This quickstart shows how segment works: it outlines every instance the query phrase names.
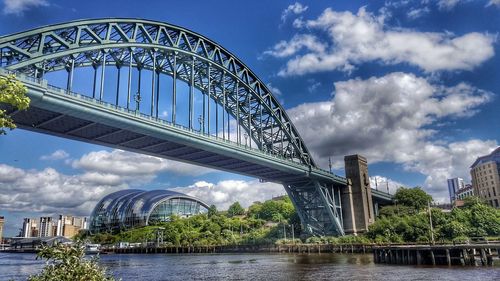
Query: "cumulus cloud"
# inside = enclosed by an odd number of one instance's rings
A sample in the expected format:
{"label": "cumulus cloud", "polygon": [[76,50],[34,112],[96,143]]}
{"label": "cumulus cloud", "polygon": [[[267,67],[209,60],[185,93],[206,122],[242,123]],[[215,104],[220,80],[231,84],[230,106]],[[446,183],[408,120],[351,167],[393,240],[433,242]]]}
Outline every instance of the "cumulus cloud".
{"label": "cumulus cloud", "polygon": [[[89,215],[93,207],[105,194],[129,187],[123,182],[117,185],[100,184],[96,184],[96,181],[86,181],[83,176],[77,175],[68,175],[62,174],[52,168],[46,168],[42,170],[25,170],[2,164],[0,164],[0,209],[8,211],[16,211],[54,213],[63,212],[78,215]],[[9,172],[16,176],[8,176]]]}
{"label": "cumulus cloud", "polygon": [[292,14],[298,15],[304,12],[308,9],[308,6],[302,5],[302,4],[298,2],[294,2],[296,3],[290,5],[284,10],[283,11],[281,17],[282,22],[285,22],[288,16]]}
{"label": "cumulus cloud", "polygon": [[40,160],[51,160],[49,161],[60,160],[65,159],[69,157],[69,155],[66,151],[62,150],[56,150],[56,151],[49,155],[44,155],[40,157]]}
{"label": "cumulus cloud", "polygon": [[3,13],[6,14],[15,14],[20,15],[22,14],[29,9],[44,6],[49,6],[49,5],[48,1],[44,0],[4,0],[4,4]]}
{"label": "cumulus cloud", "polygon": [[130,177],[138,179],[142,178],[148,180],[155,176],[156,173],[169,171],[178,174],[199,176],[208,173],[213,172],[214,170],[193,165],[165,159],[142,154],[119,150],[108,151],[103,150],[99,151],[91,152],[72,162],[73,168],[80,168],[89,171],[105,174],[111,174],[123,177]]}
{"label": "cumulus cloud", "polygon": [[175,190],[196,197],[204,201],[210,205],[215,204],[219,210],[227,210],[231,204],[237,201],[244,207],[246,208],[256,201],[263,201],[271,199],[274,196],[285,194],[286,192],[283,185],[267,182],[263,183],[257,180],[243,181],[245,180],[224,180],[215,184],[203,181],[197,182],[189,187],[178,187],[172,190]]}
{"label": "cumulus cloud", "polygon": [[391,194],[394,194],[397,190],[398,188],[403,187],[407,187],[405,184],[380,175],[376,175],[374,176],[370,176],[369,178],[370,182],[370,186],[372,189],[376,189],[383,192],[387,192]]}
{"label": "cumulus cloud", "polygon": [[349,11],[338,12],[328,8],[316,19],[307,21],[296,25],[306,27],[311,31],[318,31],[322,34],[326,34],[328,41],[322,40],[317,36],[312,34],[296,34],[290,40],[279,42],[263,54],[281,58],[289,58],[284,68],[278,74],[282,76],[297,75],[322,71],[335,70],[352,71],[357,64],[368,62],[382,62],[386,64],[408,63],[429,72],[448,70],[470,70],[479,65],[494,55],[494,37],[488,34],[473,32],[458,36],[449,33],[427,32],[421,32],[409,29],[397,28],[391,28],[384,23],[384,15],[374,15],[362,7],[355,15]]}
{"label": "cumulus cloud", "polygon": [[[52,168],[46,168],[42,170],[25,170],[0,163],[0,210],[34,212],[46,214],[55,213],[69,213],[77,215],[89,215],[96,203],[106,194],[133,186],[139,186],[152,181],[161,172],[170,172],[180,174],[200,175],[211,172],[213,170],[154,157],[119,150],[107,151],[102,150],[88,153],[70,163],[73,168],[83,170],[83,172],[72,175],[63,174]],[[67,157],[67,153],[57,152],[46,156],[45,159],[61,159],[62,156]]]}
{"label": "cumulus cloud", "polygon": [[287,111],[289,115],[318,162],[326,166],[329,156],[335,156],[334,167],[339,168],[343,167],[343,156],[358,153],[366,156],[370,163],[386,161],[402,164],[406,170],[421,173],[427,176],[425,186],[440,197],[445,190],[446,177],[455,176],[468,177],[468,165],[479,155],[488,153],[498,144],[494,141],[473,140],[461,142],[443,143],[434,140],[438,133],[432,126],[444,118],[463,118],[472,115],[479,106],[490,101],[493,94],[462,83],[452,87],[446,87],[432,84],[424,78],[420,78],[412,74],[397,72],[381,77],[373,77],[365,80],[355,79],[335,83],[335,94],[330,101],[303,104]]}

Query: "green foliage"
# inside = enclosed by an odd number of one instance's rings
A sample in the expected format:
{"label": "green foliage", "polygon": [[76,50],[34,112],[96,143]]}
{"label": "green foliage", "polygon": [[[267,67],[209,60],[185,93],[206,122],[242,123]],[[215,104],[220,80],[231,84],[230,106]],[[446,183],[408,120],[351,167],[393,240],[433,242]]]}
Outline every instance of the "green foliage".
{"label": "green foliage", "polygon": [[28,281],[113,281],[115,279],[107,274],[105,269],[99,266],[96,258],[88,260],[84,258],[85,253],[84,248],[81,244],[76,244],[70,246],[61,244],[51,247],[43,247],[41,251],[38,253],[37,258],[45,259],[47,263],[45,267],[41,273],[28,278]]}
{"label": "green foliage", "polygon": [[227,215],[228,217],[232,217],[242,215],[246,214],[245,213],[245,209],[241,206],[239,202],[235,202],[228,208]]}
{"label": "green foliage", "polygon": [[[489,236],[496,236],[500,234],[500,210],[495,209],[479,200],[473,199],[463,208],[455,208],[450,212],[444,212],[440,209],[432,208],[431,210],[434,233],[436,241],[453,241],[457,242],[470,240],[466,237]],[[429,213],[423,210],[419,212],[414,209],[416,205],[409,207],[402,205],[397,207],[393,206],[383,207],[380,212],[381,216],[369,228],[367,236],[377,243],[388,242],[428,242],[431,240],[430,235]],[[398,213],[397,208],[400,208]]]}
{"label": "green foliage", "polygon": [[290,221],[296,213],[295,209],[291,201],[287,196],[283,200],[269,200],[263,203],[259,203],[252,205],[249,209],[249,214],[250,216],[262,219],[269,221],[279,222],[280,221]]}
{"label": "green foliage", "polygon": [[415,209],[417,212],[423,208],[427,206],[428,202],[432,201],[432,197],[428,194],[420,187],[408,188],[400,187],[394,195],[394,199],[398,205],[403,205]]}
{"label": "green foliage", "polygon": [[[0,76],[0,103],[5,103],[10,105],[19,110],[24,110],[28,108],[30,102],[29,98],[25,96],[27,92],[27,88],[20,82],[16,78],[13,74],[6,77]],[[7,115],[6,110],[0,110],[0,135],[6,134],[5,128],[13,129],[17,127],[9,115]]]}
{"label": "green foliage", "polygon": [[215,205],[211,205],[208,210],[208,216],[209,218],[215,215],[217,215],[217,211],[218,212],[216,207]]}

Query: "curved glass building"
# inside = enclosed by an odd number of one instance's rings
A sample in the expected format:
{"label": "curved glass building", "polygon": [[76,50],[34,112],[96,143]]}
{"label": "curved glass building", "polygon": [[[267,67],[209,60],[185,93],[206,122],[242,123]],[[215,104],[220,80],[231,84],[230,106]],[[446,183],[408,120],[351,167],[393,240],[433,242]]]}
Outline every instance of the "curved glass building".
{"label": "curved glass building", "polygon": [[171,215],[176,215],[182,217],[186,217],[207,212],[209,208],[207,204],[193,197],[180,193],[168,190],[158,190],[146,191],[134,189],[129,189],[111,193],[98,202],[91,214],[89,229],[91,233],[110,232],[114,232],[161,222],[169,221]]}

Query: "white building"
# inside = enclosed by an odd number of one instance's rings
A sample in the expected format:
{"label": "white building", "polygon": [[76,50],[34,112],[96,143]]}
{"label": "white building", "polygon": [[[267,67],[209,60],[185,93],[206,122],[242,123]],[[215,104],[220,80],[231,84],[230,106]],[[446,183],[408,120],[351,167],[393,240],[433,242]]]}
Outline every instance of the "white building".
{"label": "white building", "polygon": [[21,231],[20,236],[26,238],[34,237],[38,237],[38,227],[37,220],[34,218],[24,218],[23,222],[23,226]]}
{"label": "white building", "polygon": [[450,199],[450,203],[452,203],[457,199],[456,195],[459,190],[465,188],[465,185],[463,180],[464,179],[456,177],[458,178],[447,179],[448,185],[448,187]]}
{"label": "white building", "polygon": [[54,236],[54,224],[52,220],[52,217],[40,217],[39,224],[39,233],[38,237],[49,237]]}

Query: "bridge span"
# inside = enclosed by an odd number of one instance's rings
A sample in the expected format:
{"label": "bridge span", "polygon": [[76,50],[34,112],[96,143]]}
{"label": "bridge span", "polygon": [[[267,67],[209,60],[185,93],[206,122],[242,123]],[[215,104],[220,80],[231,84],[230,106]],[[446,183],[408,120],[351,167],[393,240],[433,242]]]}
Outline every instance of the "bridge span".
{"label": "bridge span", "polygon": [[[359,217],[367,222],[373,218],[372,194],[366,182],[367,173],[355,161],[351,164],[357,167],[351,176],[355,184],[345,178],[319,168],[313,160],[306,146],[281,105],[262,81],[235,56],[218,44],[198,34],[183,28],[159,22],[134,19],[99,19],[64,23],[0,37],[0,76],[14,74],[26,85],[31,102],[28,111],[18,111],[6,105],[0,105],[1,109],[6,109],[20,128],[57,136],[185,162],[254,177],[267,181],[283,184],[297,210],[306,231],[315,235],[342,235],[366,229],[367,223],[358,228]],[[81,82],[87,86],[84,93],[74,93],[78,74],[82,77]],[[365,183],[353,178],[365,176]],[[356,194],[360,194],[362,204],[356,200]],[[65,87],[52,86],[62,81]],[[199,127],[194,123],[198,114]],[[358,191],[352,188],[361,185]]]}

